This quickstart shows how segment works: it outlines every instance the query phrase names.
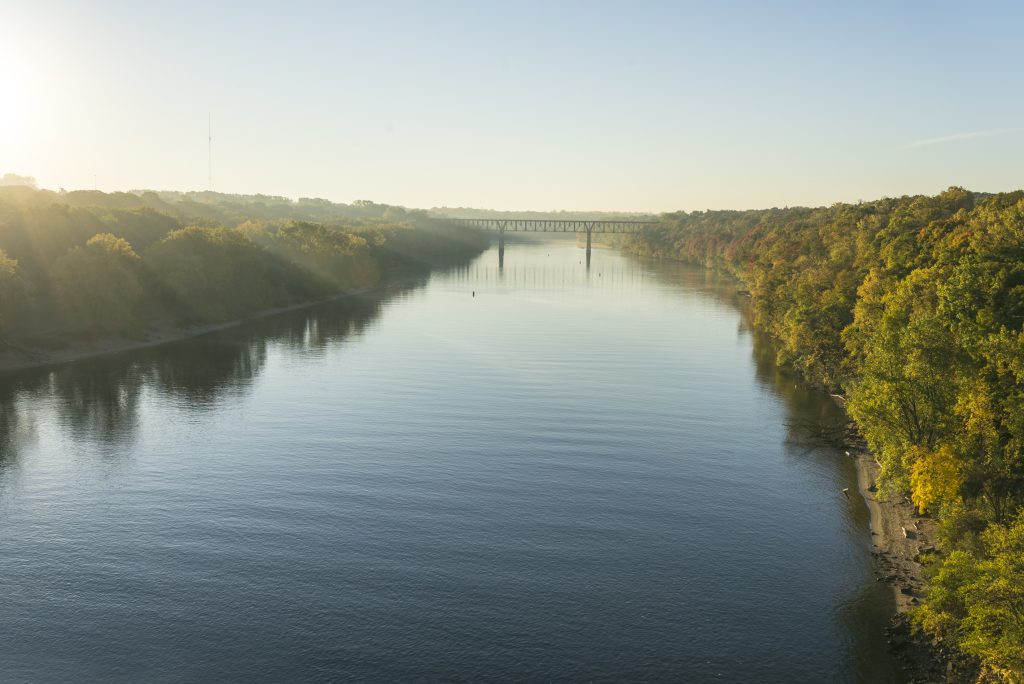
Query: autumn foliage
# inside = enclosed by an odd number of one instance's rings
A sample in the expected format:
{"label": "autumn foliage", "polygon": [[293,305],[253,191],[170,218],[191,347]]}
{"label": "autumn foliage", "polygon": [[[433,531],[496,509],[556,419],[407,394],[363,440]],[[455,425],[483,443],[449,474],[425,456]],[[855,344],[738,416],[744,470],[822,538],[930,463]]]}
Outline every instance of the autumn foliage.
{"label": "autumn foliage", "polygon": [[798,208],[743,212],[701,212],[666,215],[658,228],[630,238],[624,246],[641,254],[678,258],[727,269],[739,277],[751,294],[755,322],[775,337],[779,361],[800,370],[808,379],[848,398],[847,406],[882,467],[882,492],[908,494],[919,508],[941,519],[945,554],[934,565],[935,579],[918,623],[980,658],[991,675],[1024,682],[1024,570],[1024,522],[1020,521],[1024,497],[1024,192],[983,195],[952,187],[936,197],[906,197],[822,208]]}

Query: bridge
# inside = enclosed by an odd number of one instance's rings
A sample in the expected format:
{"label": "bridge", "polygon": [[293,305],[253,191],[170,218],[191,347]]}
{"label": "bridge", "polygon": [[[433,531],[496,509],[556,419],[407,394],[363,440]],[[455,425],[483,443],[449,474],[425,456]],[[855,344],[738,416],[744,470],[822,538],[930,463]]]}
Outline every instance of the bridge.
{"label": "bridge", "polygon": [[657,225],[657,221],[623,220],[587,220],[565,219],[524,219],[504,218],[487,219],[463,218],[461,219],[443,219],[447,222],[475,227],[487,230],[497,230],[499,237],[499,268],[504,266],[504,236],[506,231],[517,232],[543,232],[578,233],[585,232],[587,237],[586,250],[586,264],[589,269],[591,260],[592,233],[637,233],[646,227]]}

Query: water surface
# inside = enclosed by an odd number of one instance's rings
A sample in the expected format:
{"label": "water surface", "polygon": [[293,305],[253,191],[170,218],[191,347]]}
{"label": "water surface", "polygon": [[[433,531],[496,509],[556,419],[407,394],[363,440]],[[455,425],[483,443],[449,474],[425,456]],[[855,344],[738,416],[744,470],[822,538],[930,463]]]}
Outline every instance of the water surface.
{"label": "water surface", "polygon": [[502,271],[494,250],[470,264],[372,300],[331,304],[165,347],[0,379],[0,676],[4,681],[89,679],[110,681],[251,680],[646,681],[892,681],[895,676],[882,638],[890,597],[872,578],[865,504],[840,492],[856,486],[852,466],[826,438],[843,419],[825,397],[806,390],[774,366],[772,350],[743,325],[742,300],[731,285],[702,270],[677,264],[644,262],[597,249],[589,272],[574,242],[509,243]]}

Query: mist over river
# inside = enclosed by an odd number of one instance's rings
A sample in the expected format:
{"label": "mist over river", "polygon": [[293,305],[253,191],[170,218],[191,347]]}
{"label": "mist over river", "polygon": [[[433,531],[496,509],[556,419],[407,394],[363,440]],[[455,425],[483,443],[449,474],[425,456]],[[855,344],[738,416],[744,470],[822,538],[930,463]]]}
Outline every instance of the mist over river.
{"label": "mist over river", "polygon": [[748,328],[737,286],[702,269],[671,262],[646,262],[597,248],[588,272],[581,247],[564,240],[508,242],[500,271],[495,248],[472,263],[374,297],[327,304],[158,348],[0,377],[0,681],[566,681],[898,682],[882,633],[891,610],[891,591],[873,580],[866,506],[856,492],[855,465],[825,439],[844,419],[829,399],[776,368],[772,348]]}

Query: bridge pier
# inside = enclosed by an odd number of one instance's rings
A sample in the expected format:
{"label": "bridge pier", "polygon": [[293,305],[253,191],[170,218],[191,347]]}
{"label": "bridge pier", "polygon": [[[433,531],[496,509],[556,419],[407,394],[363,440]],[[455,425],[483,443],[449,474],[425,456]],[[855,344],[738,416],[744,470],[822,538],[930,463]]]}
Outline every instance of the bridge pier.
{"label": "bridge pier", "polygon": [[504,243],[505,226],[500,224],[499,231],[499,247],[498,251],[499,261],[499,270],[503,269],[504,261],[504,257],[505,241]]}
{"label": "bridge pier", "polygon": [[592,236],[593,226],[588,224],[586,231],[587,236],[586,249],[586,266],[589,271],[591,262]]}
{"label": "bridge pier", "polygon": [[574,233],[578,235],[581,230],[585,230],[587,235],[586,252],[586,260],[588,271],[591,264],[593,233],[633,233],[658,224],[656,221],[630,220],[541,219],[523,219],[511,218],[493,219],[473,218],[457,219],[439,218],[435,220],[446,223],[472,226],[476,228],[498,230],[498,244],[499,272],[504,268],[505,230],[518,231]]}

